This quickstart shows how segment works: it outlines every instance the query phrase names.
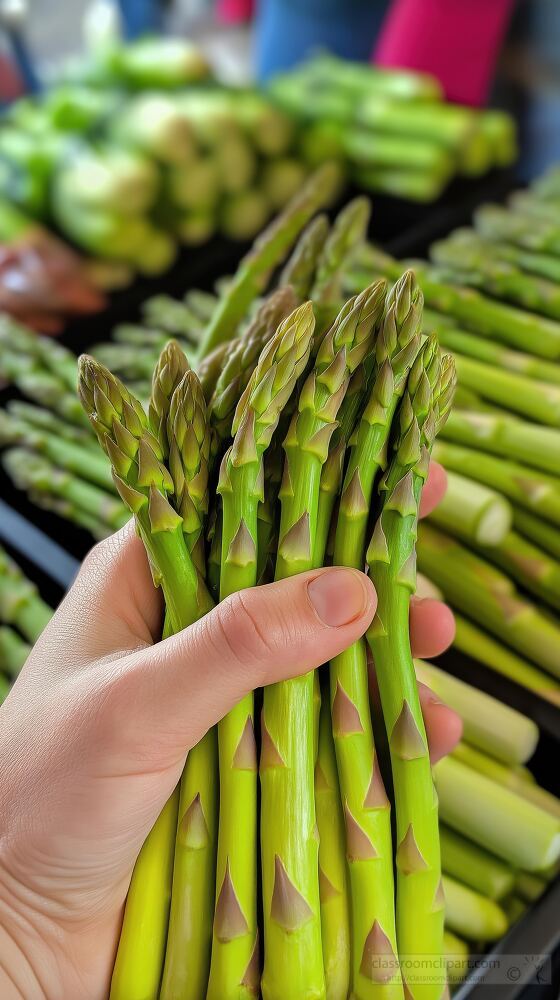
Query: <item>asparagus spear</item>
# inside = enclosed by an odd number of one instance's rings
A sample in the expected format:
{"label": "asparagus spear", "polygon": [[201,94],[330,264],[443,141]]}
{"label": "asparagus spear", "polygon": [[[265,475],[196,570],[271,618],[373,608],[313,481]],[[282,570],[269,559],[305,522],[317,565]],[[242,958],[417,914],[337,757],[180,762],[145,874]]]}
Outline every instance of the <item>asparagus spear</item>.
{"label": "asparagus spear", "polygon": [[542,252],[556,256],[560,253],[560,229],[554,220],[549,221],[533,219],[529,222],[525,216],[511,212],[503,206],[487,204],[480,207],[474,214],[475,228],[484,237],[493,241],[498,240],[511,243],[533,252]]}
{"label": "asparagus spear", "polygon": [[560,820],[508,788],[479,773],[451,756],[438,762],[434,770],[442,821],[511,865],[531,871],[539,871],[556,862],[560,856]]}
{"label": "asparagus spear", "polygon": [[[426,737],[410,649],[408,622],[410,595],[415,585],[415,563],[414,544],[421,491],[428,472],[429,452],[439,425],[444,421],[451,404],[454,385],[454,369],[450,358],[440,361],[436,339],[430,337],[413,364],[397,417],[393,454],[381,484],[382,506],[367,553],[367,559],[379,599],[376,615],[367,635],[376,666],[385,726],[388,734],[396,804],[397,938],[400,957],[442,953],[443,903],[440,899],[440,866],[437,813]],[[413,983],[406,983],[414,998],[441,997],[442,982]]]}
{"label": "asparagus spear", "polygon": [[440,841],[443,871],[447,875],[457,879],[489,899],[500,900],[510,894],[514,887],[515,877],[513,869],[499,859],[446,826],[440,824]]}
{"label": "asparagus spear", "polygon": [[320,329],[332,320],[341,299],[341,274],[344,267],[352,257],[358,246],[364,242],[370,218],[371,206],[369,199],[361,196],[349,202],[337,216],[331,230],[326,239],[321,253],[318,259],[311,293]]}
{"label": "asparagus spear", "polygon": [[416,661],[416,673],[420,680],[427,685],[447,704],[459,714],[463,722],[463,737],[475,747],[509,765],[526,762],[534,753],[539,736],[538,726],[526,716],[495,698],[437,667],[422,661]]}
{"label": "asparagus spear", "polygon": [[[313,715],[313,673],[265,688],[261,734],[263,742],[260,765],[262,798],[261,838],[265,945],[265,963],[261,989],[265,1000],[298,998],[306,995],[325,996],[325,983],[322,959],[319,888],[317,870],[318,846],[314,833],[315,819],[313,780],[314,762]],[[339,409],[351,375],[370,349],[372,334],[385,293],[385,285],[377,283],[346,304],[320,346],[314,368],[301,390],[298,406],[285,439],[286,462],[281,493],[281,519],[276,571],[278,579],[312,568],[320,478]],[[291,832],[295,827],[300,832],[296,840]]]}
{"label": "asparagus spear", "polygon": [[319,834],[319,885],[321,909],[321,930],[325,976],[326,1000],[338,1000],[349,995],[350,981],[351,945],[347,871],[346,866],[346,839],[328,699],[326,695],[321,701],[318,753],[315,769],[315,793],[317,822]]}
{"label": "asparagus spear", "polygon": [[21,448],[13,448],[4,453],[3,464],[18,489],[42,493],[64,499],[69,501],[115,530],[121,527],[129,519],[119,499],[94,485],[78,478],[62,468],[55,465],[44,456]]}
{"label": "asparagus spear", "polygon": [[[453,317],[477,333],[523,351],[527,350],[539,357],[554,360],[560,359],[560,324],[555,321],[488,298],[473,289],[457,287],[439,280],[437,270],[415,261],[413,267],[429,307]],[[410,263],[396,261],[369,244],[362,257],[362,266],[370,268],[395,280]],[[359,282],[364,279],[358,272],[354,279]]]}
{"label": "asparagus spear", "polygon": [[556,284],[560,282],[560,263],[554,255],[532,251],[508,242],[484,238],[471,229],[456,230],[450,237],[453,241],[466,246],[476,252],[512,264],[524,272],[547,279]]}
{"label": "asparagus spear", "polygon": [[98,518],[77,505],[64,498],[30,490],[28,494],[30,500],[35,506],[52,513],[72,524],[89,532],[96,541],[106,538],[115,530]]}
{"label": "asparagus spear", "polygon": [[560,476],[560,433],[555,429],[541,426],[507,415],[471,412],[454,408],[442,434],[444,439],[478,450],[489,452],[541,470],[552,475]]}
{"label": "asparagus spear", "polygon": [[443,938],[444,944],[444,953],[448,982],[452,987],[460,985],[466,978],[469,972],[469,948],[468,944],[456,935],[445,929]]}
{"label": "asparagus spear", "polygon": [[453,756],[458,760],[477,771],[515,791],[522,797],[536,804],[555,817],[560,818],[560,800],[555,796],[536,783],[531,772],[521,771],[517,768],[509,767],[469,745],[464,743],[459,743],[453,751]]}
{"label": "asparagus spear", "polygon": [[422,524],[418,539],[418,558],[420,567],[443,591],[447,599],[462,612],[466,612],[478,624],[486,628],[514,649],[556,677],[560,677],[560,630],[551,619],[518,593],[513,583],[499,570],[491,566],[451,537],[439,532],[432,525]]}
{"label": "asparagus spear", "polygon": [[560,366],[557,362],[544,360],[525,352],[510,349],[483,337],[476,336],[473,332],[462,330],[456,327],[452,318],[432,310],[424,310],[425,329],[437,329],[440,343],[447,349],[489,364],[500,369],[556,385],[560,385]]}
{"label": "asparagus spear", "polygon": [[[157,438],[163,458],[168,460],[169,454],[168,422],[171,400],[176,389],[190,368],[186,357],[176,340],[170,340],[162,349],[156,364],[153,368],[151,396],[149,403],[148,418],[151,431]],[[190,396],[195,388],[195,383],[191,382]],[[176,487],[173,469],[170,469]]]}
{"label": "asparagus spear", "polygon": [[299,301],[305,301],[310,295],[318,260],[328,236],[329,232],[329,222],[326,215],[320,214],[313,219],[303,231],[280,275],[278,283],[280,287],[290,285]]}
{"label": "asparagus spear", "polygon": [[70,393],[64,382],[55,375],[42,368],[35,367],[29,358],[5,351],[0,355],[0,376],[15,384],[22,394],[37,403],[53,410],[63,418],[79,426],[87,426],[87,422],[77,400],[74,395]]}
{"label": "asparagus spear", "polygon": [[556,610],[560,610],[560,568],[556,560],[515,531],[509,531],[498,545],[488,547],[479,545],[478,549],[483,555],[502,569],[522,586]]}
{"label": "asparagus spear", "polygon": [[228,291],[220,301],[216,310],[204,333],[200,348],[200,358],[204,357],[209,351],[234,335],[250,304],[262,291],[267,284],[271,271],[281,262],[302,229],[321,206],[329,201],[335,181],[336,168],[326,163],[323,168],[315,173],[281,214],[267,227],[241,262]]}
{"label": "asparagus spear", "polygon": [[16,631],[7,625],[0,625],[0,670],[11,677],[15,678],[23,666],[31,650],[31,646],[20,637]]}
{"label": "asparagus spear", "polygon": [[514,528],[538,546],[556,558],[560,560],[560,532],[547,522],[521,507],[514,505]]}
{"label": "asparagus spear", "polygon": [[511,649],[501,643],[455,611],[455,648],[494,671],[499,673],[552,703],[560,706],[560,684],[551,677],[520,657]]}
{"label": "asparagus spear", "polygon": [[214,293],[195,288],[189,290],[184,297],[184,302],[196,317],[204,324],[210,320],[217,305],[217,297]]}
{"label": "asparagus spear", "polygon": [[[116,377],[92,358],[84,356],[80,359],[79,395],[101,445],[112,461],[115,482],[122,498],[134,516],[152,566],[155,580],[161,584],[171,629],[177,631],[201,617],[212,605],[211,599],[193,564],[184,538],[182,518],[172,507],[167,496],[175,489],[170,473],[162,462],[162,453],[157,439],[149,429],[148,419],[141,406]],[[134,870],[126,906],[111,988],[111,1000],[144,1000],[157,997],[163,964],[173,861],[174,834],[176,829],[179,797],[176,791],[164,808],[141,851]]]}
{"label": "asparagus spear", "polygon": [[34,643],[52,617],[52,610],[41,598],[35,586],[25,576],[17,564],[11,560],[5,551],[0,547],[0,619],[3,623],[15,626],[30,643]]}
{"label": "asparagus spear", "polygon": [[538,381],[510,372],[496,369],[492,366],[454,352],[459,382],[492,402],[521,414],[531,420],[556,427],[560,427],[560,386]]}
{"label": "asparagus spear", "polygon": [[433,242],[430,248],[430,256],[433,262],[442,269],[441,274],[449,274],[449,280],[457,284],[478,288],[498,298],[555,319],[560,319],[560,291],[555,283],[543,278],[526,274],[514,265],[450,239]]}
{"label": "asparagus spear", "polygon": [[[347,823],[347,854],[350,876],[353,936],[352,989],[357,998],[375,996],[381,991],[389,997],[403,995],[397,968],[376,968],[380,950],[388,958],[396,955],[396,945],[389,804],[384,790],[374,746],[370,717],[365,642],[361,640],[332,661],[330,675],[333,728],[339,776]],[[407,272],[388,295],[387,309],[375,347],[376,369],[368,402],[362,414],[350,452],[340,504],[334,549],[334,564],[363,567],[368,518],[377,473],[386,463],[387,443],[393,415],[404,390],[408,372],[419,350],[422,298],[412,274]],[[363,838],[361,853],[353,853],[351,831]],[[364,844],[369,844],[369,855],[363,850]]]}
{"label": "asparagus spear", "polygon": [[199,336],[203,325],[200,320],[185,303],[177,300],[168,295],[160,294],[149,299],[143,304],[142,311],[143,317],[148,324],[164,330],[170,335],[182,337],[194,344],[198,343]]}
{"label": "asparagus spear", "polygon": [[89,428],[77,426],[59,417],[50,410],[26,402],[22,400],[14,399],[7,404],[7,412],[16,419],[42,431],[71,442],[97,455],[98,445]]}
{"label": "asparagus spear", "polygon": [[[253,697],[250,693],[218,725],[220,773],[220,815],[216,888],[217,894],[208,997],[217,999],[252,997],[258,988],[258,951],[256,901],[257,811],[256,752],[254,740]],[[311,302],[298,308],[285,319],[261,354],[251,379],[239,401],[233,422],[234,440],[222,463],[218,489],[222,497],[223,510],[220,596],[222,600],[232,593],[257,584],[257,512],[263,489],[263,456],[270,442],[282,411],[307,363],[314,326]],[[245,821],[241,829],[238,820],[240,807]]]}
{"label": "asparagus spear", "polygon": [[215,458],[223,445],[230,437],[235,410],[239,399],[245,390],[254,371],[263,348],[272,337],[280,323],[291,313],[298,303],[290,287],[278,289],[264,300],[248,328],[233,344],[219,376],[209,406],[209,414],[213,431],[212,444],[212,453]]}
{"label": "asparagus spear", "polygon": [[448,472],[446,493],[441,503],[430,515],[432,522],[449,532],[465,539],[488,546],[499,545],[506,535],[511,526],[513,516],[510,504],[501,494],[456,473]]}
{"label": "asparagus spear", "polygon": [[560,484],[556,478],[514,462],[488,455],[473,449],[464,447],[447,442],[438,442],[434,455],[446,468],[464,475],[497,490],[519,505],[539,514],[554,524],[560,524]]}
{"label": "asparagus spear", "polygon": [[50,338],[41,336],[4,314],[0,318],[0,346],[19,353],[25,354],[33,358],[63,382],[71,392],[75,393],[77,382],[77,363],[76,356],[57,341]]}
{"label": "asparagus spear", "polygon": [[53,435],[30,425],[0,409],[0,445],[21,445],[43,456],[61,469],[73,473],[78,477],[94,484],[111,493],[115,492],[109,465],[104,457],[98,454],[92,454],[89,448],[84,450],[81,445]]}
{"label": "asparagus spear", "polygon": [[231,349],[231,342],[226,341],[207,354],[199,363],[197,367],[197,372],[204,394],[206,402],[209,402],[215,389],[220,374]]}
{"label": "asparagus spear", "polygon": [[495,941],[502,937],[508,929],[508,920],[503,910],[497,903],[449,876],[445,875],[442,880],[446,907],[446,925],[453,931],[471,940],[480,941]]}

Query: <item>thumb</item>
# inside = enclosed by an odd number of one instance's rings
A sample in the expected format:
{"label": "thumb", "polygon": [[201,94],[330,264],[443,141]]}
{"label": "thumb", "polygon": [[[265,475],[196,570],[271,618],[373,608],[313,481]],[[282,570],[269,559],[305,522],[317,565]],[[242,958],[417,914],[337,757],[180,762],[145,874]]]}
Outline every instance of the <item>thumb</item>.
{"label": "thumb", "polygon": [[135,727],[142,716],[162,749],[165,744],[183,753],[191,747],[245,695],[254,689],[310,671],[335,656],[363,635],[375,614],[376,595],[371,581],[360,571],[335,567],[305,573],[283,581],[236,593],[224,601],[197,623],[152,647],[135,653],[123,679],[134,686]]}

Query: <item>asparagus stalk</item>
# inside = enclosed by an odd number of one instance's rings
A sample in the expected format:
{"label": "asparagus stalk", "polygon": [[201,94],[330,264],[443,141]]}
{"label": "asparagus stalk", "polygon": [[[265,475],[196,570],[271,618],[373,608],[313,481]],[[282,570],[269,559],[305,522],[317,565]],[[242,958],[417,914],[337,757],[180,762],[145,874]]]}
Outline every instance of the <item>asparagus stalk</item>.
{"label": "asparagus stalk", "polygon": [[60,379],[71,392],[75,394],[77,382],[77,361],[75,355],[55,340],[37,334],[4,314],[0,319],[0,346],[19,353],[25,354],[34,358],[38,363]]}
{"label": "asparagus stalk", "polygon": [[[101,445],[111,460],[116,485],[122,498],[134,516],[152,566],[155,580],[161,584],[171,630],[177,631],[201,617],[212,605],[211,599],[193,564],[184,538],[182,517],[172,508],[167,496],[175,489],[170,473],[163,464],[159,442],[148,427],[148,419],[140,404],[110,372],[93,359],[83,356],[80,360],[79,395]],[[177,789],[162,812],[141,851],[134,870],[128,896],[111,987],[111,1000],[150,1000],[158,995],[163,963],[170,898],[174,837],[177,821],[179,795]]]}
{"label": "asparagus stalk", "polygon": [[508,920],[502,908],[493,900],[488,898],[445,874],[442,880],[445,897],[446,913],[446,924],[452,931],[470,940],[484,942],[497,940],[503,936],[508,928]]}
{"label": "asparagus stalk", "polygon": [[485,238],[494,241],[498,240],[513,244],[529,251],[550,254],[556,256],[560,253],[560,230],[554,220],[543,220],[533,219],[529,222],[524,215],[514,213],[502,206],[488,204],[480,207],[475,213],[474,217],[476,230]]}
{"label": "asparagus stalk", "polygon": [[560,559],[560,532],[547,522],[521,507],[514,505],[514,528],[531,541],[557,559]]}
{"label": "asparagus stalk", "polygon": [[[376,666],[384,720],[388,735],[396,806],[397,938],[400,956],[441,955],[443,928],[443,901],[441,897],[437,801],[433,788],[428,747],[410,648],[408,619],[410,596],[415,586],[415,559],[414,546],[421,492],[428,472],[430,449],[439,425],[444,421],[451,404],[454,385],[454,369],[449,357],[440,362],[437,341],[430,337],[413,364],[398,414],[393,453],[381,485],[382,506],[367,553],[371,576],[378,594],[378,609],[367,635]],[[423,983],[406,983],[415,1000],[441,997],[443,982]]]}
{"label": "asparagus stalk", "polygon": [[5,351],[0,355],[0,376],[17,386],[23,395],[45,407],[52,409],[59,415],[70,422],[79,426],[87,426],[87,422],[77,400],[74,395],[70,393],[64,382],[55,375],[42,368],[35,367],[28,357]]}
{"label": "asparagus stalk", "polygon": [[[162,455],[165,460],[169,459],[170,444],[168,430],[171,400],[176,389],[190,369],[186,356],[176,341],[171,340],[163,347],[153,370],[151,396],[149,403],[148,418],[151,431],[157,438]],[[191,382],[190,397],[195,390],[195,383]],[[177,486],[173,469],[170,469],[176,488]],[[176,440],[173,434],[171,439]]]}
{"label": "asparagus stalk", "polygon": [[555,385],[560,385],[560,365],[553,361],[547,361],[525,352],[511,349],[468,331],[455,327],[453,318],[432,310],[424,310],[425,330],[437,329],[439,342],[447,349],[504,370]]}
{"label": "asparagus stalk", "polygon": [[215,389],[220,374],[231,349],[231,342],[227,341],[213,350],[202,359],[197,366],[197,372],[204,394],[206,402],[209,402]]}
{"label": "asparagus stalk", "polygon": [[517,768],[508,767],[465,743],[459,743],[453,752],[453,756],[463,763],[495,780],[518,793],[522,798],[526,798],[554,816],[560,819],[560,800],[555,796],[537,784],[529,771],[529,779],[524,771],[520,772]]}
{"label": "asparagus stalk", "polygon": [[184,302],[196,317],[204,324],[210,320],[217,305],[217,296],[210,292],[195,288],[189,290],[184,297]]}
{"label": "asparagus stalk", "polygon": [[461,984],[466,978],[469,972],[469,948],[468,944],[456,935],[445,929],[443,938],[444,944],[444,954],[448,981],[452,987]]}
{"label": "asparagus stalk", "polygon": [[15,398],[6,405],[7,412],[16,419],[41,431],[73,443],[83,449],[87,449],[94,454],[98,454],[98,445],[89,428],[77,426],[59,417],[50,410],[26,402]]}
{"label": "asparagus stalk", "polygon": [[342,270],[365,239],[371,211],[370,199],[358,197],[348,203],[336,218],[331,230],[326,239],[321,253],[318,259],[311,294],[315,307],[320,329],[332,320],[342,296],[341,289],[341,278]]}
{"label": "asparagus stalk", "polygon": [[245,390],[257,364],[261,351],[274,334],[282,321],[296,308],[297,301],[290,287],[279,289],[266,298],[258,309],[254,319],[247,329],[233,344],[219,376],[209,406],[210,421],[213,430],[212,445],[212,454],[214,458],[218,455],[224,443],[230,438],[235,410],[239,399]]}
{"label": "asparagus stalk", "polygon": [[524,872],[520,872],[517,877],[515,886],[517,894],[527,903],[533,903],[546,891],[547,885],[547,881],[543,878],[535,874]]}
{"label": "asparagus stalk", "polygon": [[483,362],[454,353],[459,383],[474,390],[490,401],[518,413],[534,421],[556,427],[560,427],[560,386],[538,381],[510,372],[497,369]]}
{"label": "asparagus stalk", "polygon": [[560,684],[549,676],[483,631],[477,626],[455,611],[455,635],[454,646],[463,653],[483,664],[490,669],[497,672],[554,704],[560,705]]}
{"label": "asparagus stalk", "polygon": [[452,757],[439,761],[434,770],[440,808],[440,817],[443,822],[514,867],[519,867],[529,871],[539,871],[556,862],[560,856],[560,820],[508,788],[479,773]]}
{"label": "asparagus stalk", "polygon": [[35,586],[24,575],[16,563],[12,561],[4,550],[0,547],[0,622],[15,626],[30,643],[34,643],[52,617],[52,610],[41,598]]}
{"label": "asparagus stalk", "polygon": [[503,902],[503,908],[509,922],[510,926],[517,923],[525,914],[528,910],[528,906],[527,902],[516,895],[512,895]]}
{"label": "asparagus stalk", "polygon": [[11,678],[15,678],[23,666],[31,650],[31,646],[20,637],[16,631],[7,625],[0,625],[0,670]]}
{"label": "asparagus stalk", "polygon": [[450,238],[455,242],[459,242],[480,254],[489,256],[513,265],[523,272],[547,279],[557,285],[560,281],[560,263],[554,255],[527,250],[512,243],[481,238],[475,231],[469,229],[455,231]]}
{"label": "asparagus stalk", "polygon": [[514,584],[499,570],[493,567],[452,538],[438,531],[430,525],[422,524],[418,539],[418,558],[420,567],[443,591],[447,599],[462,612],[466,612],[476,623],[487,629],[517,651],[556,677],[560,677],[560,630],[551,619],[518,593]]}
{"label": "asparagus stalk", "polygon": [[317,763],[315,767],[315,793],[317,822],[319,834],[319,886],[321,910],[321,930],[326,993],[326,1000],[338,1000],[349,995],[351,963],[351,946],[348,879],[346,867],[346,835],[340,793],[328,698],[324,697],[321,704]]}
{"label": "asparagus stalk", "polygon": [[447,704],[459,714],[463,722],[463,738],[480,750],[509,765],[525,763],[534,753],[539,737],[539,726],[526,716],[495,698],[437,667],[422,661],[415,661],[416,673],[420,680],[427,685]]}
{"label": "asparagus stalk", "polygon": [[320,207],[329,201],[335,181],[335,168],[327,164],[315,173],[288,206],[264,231],[240,264],[228,291],[220,301],[216,310],[205,331],[200,348],[200,358],[204,357],[209,351],[234,335],[250,304],[264,289],[272,271],[283,259],[302,229]]}
{"label": "asparagus stalk", "polygon": [[[470,541],[488,546],[499,545],[507,534],[511,526],[513,516],[510,504],[501,494],[454,472],[447,472],[447,490],[441,503],[430,515],[432,522],[446,530]],[[452,412],[449,419],[453,418]]]}
{"label": "asparagus stalk", "polygon": [[200,320],[185,303],[177,300],[168,295],[160,294],[149,299],[143,304],[142,313],[145,320],[148,324],[166,331],[169,335],[182,337],[194,344],[198,343],[199,338],[203,325]]}
{"label": "asparagus stalk", "polygon": [[[339,777],[347,827],[347,855],[350,877],[353,937],[352,960],[352,990],[357,999],[383,994],[389,997],[403,995],[396,962],[397,949],[394,910],[390,815],[374,745],[370,716],[365,642],[361,640],[332,661],[330,673],[332,719]],[[376,369],[368,402],[361,417],[350,452],[341,499],[335,536],[334,561],[336,565],[363,567],[367,525],[377,474],[386,462],[388,437],[394,413],[404,390],[408,373],[420,346],[422,297],[412,275],[409,271],[388,294],[386,315],[375,345]],[[378,964],[382,954],[388,964]],[[391,952],[395,965],[390,968]],[[361,849],[357,852],[356,843],[360,841]]]}
{"label": "asparagus stalk", "polygon": [[544,278],[526,274],[514,265],[466,246],[451,239],[434,242],[430,249],[430,256],[433,262],[442,268],[442,274],[448,274],[450,282],[482,289],[495,297],[555,319],[560,319],[560,291],[556,284]]}
{"label": "asparagus stalk", "polygon": [[119,499],[111,494],[57,466],[44,456],[21,448],[12,448],[3,454],[3,465],[18,489],[54,496],[70,502],[115,530],[123,526],[128,517]]}
{"label": "asparagus stalk", "polygon": [[[218,1000],[250,998],[258,991],[258,949],[256,900],[257,878],[257,792],[256,749],[254,739],[254,700],[252,693],[241,700],[218,725],[220,776],[220,814],[214,928],[208,998]],[[222,463],[218,489],[222,498],[223,509],[220,596],[222,600],[235,592],[257,584],[257,520],[258,506],[263,494],[263,456],[270,442],[282,411],[307,363],[314,327],[312,306],[306,302],[285,319],[261,354],[251,379],[240,399],[233,422],[234,440]],[[238,818],[240,808],[245,819],[241,828]]]}
{"label": "asparagus stalk", "polygon": [[560,610],[560,568],[556,560],[515,531],[509,531],[497,545],[488,547],[478,546],[484,556],[497,565],[527,590],[557,610]]}
{"label": "asparagus stalk", "polygon": [[[454,318],[476,333],[524,351],[530,346],[532,353],[541,358],[556,360],[560,357],[560,324],[555,321],[488,298],[473,289],[457,287],[439,280],[437,270],[414,261],[414,269],[428,306]],[[369,244],[362,258],[363,267],[371,268],[395,280],[408,265],[404,262],[398,262]],[[362,281],[358,273],[355,280]]]}
{"label": "asparagus stalk", "polygon": [[455,408],[451,414],[442,434],[442,438],[476,450],[480,450],[519,462],[553,475],[560,476],[560,433],[555,429],[534,424],[506,415],[471,412]]}
{"label": "asparagus stalk", "polygon": [[444,825],[440,825],[440,841],[443,871],[446,875],[451,876],[487,898],[499,901],[511,893],[515,883],[515,875],[513,869],[485,850]]}
{"label": "asparagus stalk", "polygon": [[50,433],[39,429],[3,410],[0,410],[0,445],[19,445],[39,454],[55,464],[61,469],[73,473],[78,477],[92,483],[111,493],[115,492],[109,465],[104,457],[98,454],[93,454],[89,448],[85,449],[79,444],[54,436]]}
{"label": "asparagus stalk", "polygon": [[318,260],[328,236],[329,232],[329,222],[326,215],[320,214],[308,224],[302,233],[283,269],[279,278],[279,287],[290,285],[299,301],[303,301],[310,297]]}
{"label": "asparagus stalk", "polygon": [[30,490],[28,494],[30,500],[35,506],[52,513],[72,524],[89,532],[96,541],[106,538],[115,530],[95,516],[73,503],[64,498]]}
{"label": "asparagus stalk", "polygon": [[[306,996],[325,997],[325,982],[322,958],[318,872],[318,845],[314,834],[315,816],[313,777],[315,760],[313,715],[314,685],[313,673],[265,688],[261,728],[263,747],[260,761],[262,801],[261,839],[265,944],[265,962],[262,983],[263,1000],[288,1000]],[[351,373],[359,366],[370,349],[372,335],[385,294],[385,284],[374,285],[345,305],[318,350],[315,366],[300,392],[298,406],[285,439],[286,463],[281,493],[281,521],[276,570],[278,580],[312,567],[321,472]],[[294,828],[299,831],[297,840],[291,835]]]}
{"label": "asparagus stalk", "polygon": [[446,442],[438,442],[434,455],[447,469],[465,475],[498,491],[520,506],[540,515],[554,524],[560,525],[560,484],[556,478],[514,462],[488,455],[473,449]]}

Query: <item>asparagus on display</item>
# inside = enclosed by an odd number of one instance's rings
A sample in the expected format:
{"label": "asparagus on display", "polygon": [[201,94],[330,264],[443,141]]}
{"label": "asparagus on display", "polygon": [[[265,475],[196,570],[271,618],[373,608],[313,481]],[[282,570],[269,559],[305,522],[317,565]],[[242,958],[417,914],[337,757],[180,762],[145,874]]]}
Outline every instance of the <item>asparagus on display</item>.
{"label": "asparagus on display", "polygon": [[319,257],[323,250],[325,242],[329,234],[329,221],[327,216],[319,213],[308,225],[301,234],[282,270],[278,282],[280,287],[290,285],[299,301],[303,301],[310,297],[313,282]]}
{"label": "asparagus on display", "polygon": [[560,434],[557,429],[538,425],[506,414],[497,414],[472,412],[455,408],[452,412],[441,436],[447,440],[473,449],[491,453],[541,470],[551,475],[560,476]]}
{"label": "asparagus on display", "polygon": [[448,827],[440,825],[440,841],[443,872],[460,881],[487,898],[499,901],[511,893],[515,883],[515,875],[513,869],[496,857]]}
{"label": "asparagus on display", "polygon": [[448,875],[443,875],[443,889],[445,897],[446,917],[446,925],[452,931],[470,940],[484,942],[497,940],[503,936],[508,928],[508,920],[502,908],[494,901],[477,892]]}
{"label": "asparagus on display", "polygon": [[509,531],[499,543],[488,546],[479,544],[478,548],[484,556],[497,565],[527,590],[556,610],[560,610],[560,568],[556,560],[515,531]]}
{"label": "asparagus on display", "polygon": [[560,559],[560,531],[544,520],[520,506],[514,505],[514,528],[531,541],[557,559]]}
{"label": "asparagus on display", "polygon": [[18,629],[28,642],[34,643],[52,617],[52,610],[42,599],[38,593],[37,589],[24,575],[17,565],[1,547],[0,550],[0,621]]}
{"label": "asparagus on display", "polygon": [[526,716],[495,698],[437,667],[422,661],[415,661],[417,676],[447,704],[459,714],[463,723],[463,737],[475,747],[507,764],[525,763],[533,754],[539,737],[539,726]]}
{"label": "asparagus on display", "polygon": [[440,532],[430,525],[421,524],[417,546],[419,567],[444,591],[446,599],[478,624],[487,629],[513,649],[556,677],[560,678],[560,630],[553,620],[518,593],[513,583],[499,570],[493,567],[452,538]]}
{"label": "asparagus on display", "polygon": [[[21,637],[14,629],[7,625],[0,625],[0,670],[3,674],[7,674],[11,678],[15,678],[18,674],[23,666],[31,650],[31,646],[25,641]],[[3,690],[3,684],[4,678],[2,677],[0,683],[0,689],[3,698],[7,692]]]}
{"label": "asparagus on display", "polygon": [[555,817],[560,818],[560,800],[555,796],[537,784],[530,772],[507,766],[473,747],[460,742],[453,751],[453,756],[458,760],[515,791],[522,797],[536,804]]}
{"label": "asparagus on display", "polygon": [[[488,546],[498,545],[503,540],[511,526],[513,516],[510,504],[501,494],[461,475],[448,471],[447,476],[447,488],[443,500],[430,515],[432,522],[450,532],[472,541]],[[454,418],[451,412],[449,419]]]}

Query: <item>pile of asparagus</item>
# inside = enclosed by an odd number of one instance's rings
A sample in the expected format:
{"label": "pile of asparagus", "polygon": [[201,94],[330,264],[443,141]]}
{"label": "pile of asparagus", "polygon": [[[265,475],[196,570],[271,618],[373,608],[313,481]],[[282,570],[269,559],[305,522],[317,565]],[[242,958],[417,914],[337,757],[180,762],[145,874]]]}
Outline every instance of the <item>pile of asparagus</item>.
{"label": "pile of asparagus", "polygon": [[310,163],[317,164],[325,158],[337,159],[344,163],[353,181],[363,189],[421,201],[431,201],[437,198],[454,175],[480,176],[493,167],[511,165],[517,156],[515,124],[508,114],[497,110],[485,111],[445,103],[439,82],[433,77],[408,71],[394,71],[343,60],[324,53],[311,59],[291,71],[273,79],[269,90],[283,107],[306,124],[302,139],[302,154]]}
{"label": "pile of asparagus", "polygon": [[[432,264],[413,262],[428,307],[424,314],[425,331],[436,328],[442,345],[454,355],[458,380],[455,405],[433,454],[448,470],[449,489],[441,506],[421,528],[418,543],[419,566],[457,612],[457,648],[558,705],[560,701],[560,575],[557,564],[560,553],[560,380],[559,263],[551,239],[545,244],[542,232],[560,225],[560,183],[557,169],[524,193],[513,196],[507,208],[484,206],[476,212],[474,230],[461,230],[431,247]],[[349,291],[366,275],[383,273],[394,280],[411,264],[393,260],[369,247],[347,282]]]}
{"label": "pile of asparagus", "polygon": [[19,566],[13,561],[4,549],[0,546],[0,700],[4,699],[12,682],[15,678],[26,660],[32,646],[52,616],[52,610],[41,598],[34,584],[26,578]]}

